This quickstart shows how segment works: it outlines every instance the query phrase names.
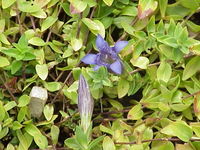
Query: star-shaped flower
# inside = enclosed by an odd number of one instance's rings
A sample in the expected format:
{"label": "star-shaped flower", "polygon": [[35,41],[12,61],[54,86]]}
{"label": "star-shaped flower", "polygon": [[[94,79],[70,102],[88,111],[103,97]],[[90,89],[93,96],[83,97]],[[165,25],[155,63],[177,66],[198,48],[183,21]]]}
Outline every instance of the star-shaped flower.
{"label": "star-shaped flower", "polygon": [[101,66],[105,66],[108,70],[116,74],[122,74],[123,70],[123,66],[121,61],[118,55],[118,54],[128,43],[128,41],[119,41],[115,43],[114,47],[110,47],[106,41],[100,36],[102,35],[98,35],[96,41],[96,47],[98,48],[99,52],[98,54],[89,54],[84,57],[81,61],[85,63],[86,64],[91,64],[96,65],[94,68],[94,70],[98,70]]}

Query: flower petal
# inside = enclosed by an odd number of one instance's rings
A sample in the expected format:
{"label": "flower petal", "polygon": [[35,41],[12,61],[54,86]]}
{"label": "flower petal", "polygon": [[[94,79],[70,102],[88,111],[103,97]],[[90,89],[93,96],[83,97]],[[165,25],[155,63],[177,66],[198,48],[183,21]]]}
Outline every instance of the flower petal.
{"label": "flower petal", "polygon": [[96,60],[97,56],[96,54],[88,54],[82,58],[81,61],[85,63],[86,64],[96,64]]}
{"label": "flower petal", "polygon": [[97,71],[101,66],[97,65],[96,66],[95,65],[93,69],[95,70],[93,71]]}
{"label": "flower petal", "polygon": [[118,74],[122,74],[122,65],[120,61],[118,60],[116,61],[110,65],[110,69],[115,73]]}
{"label": "flower petal", "polygon": [[96,46],[99,50],[101,52],[109,52],[110,51],[110,47],[107,42],[103,39],[101,35],[98,35],[96,39]]}
{"label": "flower petal", "polygon": [[114,48],[115,52],[119,53],[128,43],[128,41],[118,41],[117,43],[116,41]]}

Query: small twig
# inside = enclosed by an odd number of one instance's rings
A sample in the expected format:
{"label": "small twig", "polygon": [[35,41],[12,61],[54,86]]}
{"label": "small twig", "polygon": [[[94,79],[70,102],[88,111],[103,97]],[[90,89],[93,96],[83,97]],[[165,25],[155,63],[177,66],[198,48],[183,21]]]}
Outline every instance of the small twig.
{"label": "small twig", "polygon": [[98,114],[104,115],[115,114],[120,113],[127,112],[131,109],[124,109],[122,110],[116,111],[102,112]]}
{"label": "small twig", "polygon": [[63,70],[58,76],[55,81],[58,82],[56,81],[60,81],[59,80],[62,76],[64,72]]}
{"label": "small twig", "polygon": [[54,124],[57,126],[59,126],[63,123],[67,121],[70,117],[65,117],[65,118],[60,121],[60,122]]}
{"label": "small twig", "polygon": [[47,36],[46,43],[49,42],[51,35],[52,32],[50,28],[49,31],[49,32]]}
{"label": "small twig", "polygon": [[50,77],[55,81],[56,81],[56,78],[51,74],[49,74]]}
{"label": "small twig", "polygon": [[[157,141],[166,141],[177,142],[181,142],[183,141],[178,138],[157,138],[159,139],[154,139],[144,140],[140,142],[143,143]],[[115,142],[115,144],[137,144],[137,142],[135,141],[133,142]],[[200,139],[190,139],[190,141],[200,141]]]}
{"label": "small twig", "polygon": [[30,18],[32,25],[34,31],[36,31],[36,27],[35,24],[34,19],[31,15]]}
{"label": "small twig", "polygon": [[97,7],[96,6],[94,7],[93,8],[89,18],[92,19],[94,15],[94,13]]}
{"label": "small twig", "polygon": [[200,91],[196,91],[198,92],[195,92],[186,96],[182,97],[182,99],[186,99],[193,96],[200,94]]}
{"label": "small twig", "polygon": [[5,82],[4,84],[4,81],[2,77],[0,75],[0,79],[2,83],[6,89],[9,93],[13,100],[18,104],[17,100],[9,88]]}

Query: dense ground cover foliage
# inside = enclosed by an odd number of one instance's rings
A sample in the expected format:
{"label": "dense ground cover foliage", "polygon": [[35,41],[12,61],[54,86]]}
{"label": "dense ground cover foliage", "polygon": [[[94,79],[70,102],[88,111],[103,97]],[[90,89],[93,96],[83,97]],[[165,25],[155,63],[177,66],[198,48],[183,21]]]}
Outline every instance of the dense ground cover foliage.
{"label": "dense ground cover foliage", "polygon": [[200,76],[199,72],[200,68],[200,20],[200,0],[30,0],[0,0],[0,137],[0,149],[14,150],[41,149],[113,150],[200,150]]}

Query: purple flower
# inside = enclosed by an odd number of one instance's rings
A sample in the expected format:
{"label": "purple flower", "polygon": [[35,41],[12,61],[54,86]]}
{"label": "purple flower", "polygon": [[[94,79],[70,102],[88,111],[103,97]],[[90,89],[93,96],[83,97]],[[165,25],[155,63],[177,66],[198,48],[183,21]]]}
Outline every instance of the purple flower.
{"label": "purple flower", "polygon": [[84,132],[87,132],[88,129],[92,123],[91,120],[93,112],[94,102],[94,101],[90,93],[89,87],[87,82],[83,76],[81,74],[79,78],[78,95],[78,109],[80,114],[81,120],[81,127],[83,128]]}
{"label": "purple flower", "polygon": [[81,61],[85,63],[86,64],[91,64],[96,65],[94,68],[94,70],[98,70],[101,66],[105,66],[108,70],[116,74],[122,74],[123,68],[122,62],[121,61],[118,55],[118,54],[128,43],[128,41],[119,41],[115,43],[114,47],[110,47],[106,41],[100,36],[102,35],[98,35],[96,41],[96,47],[98,48],[99,52],[98,54],[89,54],[84,57]]}

